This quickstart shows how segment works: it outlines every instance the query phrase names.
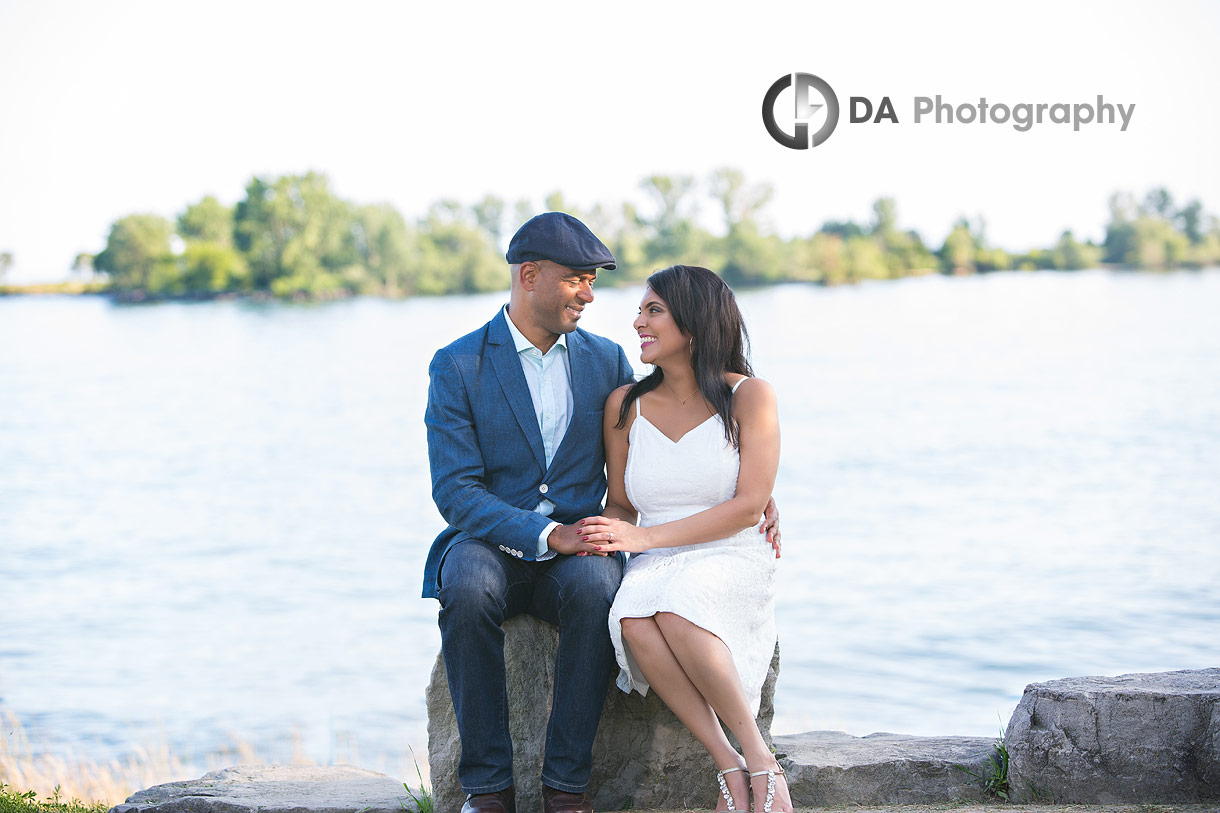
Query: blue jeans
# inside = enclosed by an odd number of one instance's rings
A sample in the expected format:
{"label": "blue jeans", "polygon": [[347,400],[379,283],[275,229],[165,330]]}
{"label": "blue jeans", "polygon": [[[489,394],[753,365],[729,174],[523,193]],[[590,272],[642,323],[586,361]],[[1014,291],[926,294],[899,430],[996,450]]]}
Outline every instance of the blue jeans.
{"label": "blue jeans", "polygon": [[464,792],[471,794],[497,792],[513,784],[512,751],[501,623],[524,612],[559,627],[559,639],[555,667],[551,717],[548,724],[542,774],[542,783],[564,792],[586,792],[592,766],[592,747],[615,659],[607,627],[609,610],[623,573],[619,557],[561,555],[542,562],[517,560],[478,540],[466,540],[448,550],[440,573],[439,618],[443,656],[463,750],[457,771]]}

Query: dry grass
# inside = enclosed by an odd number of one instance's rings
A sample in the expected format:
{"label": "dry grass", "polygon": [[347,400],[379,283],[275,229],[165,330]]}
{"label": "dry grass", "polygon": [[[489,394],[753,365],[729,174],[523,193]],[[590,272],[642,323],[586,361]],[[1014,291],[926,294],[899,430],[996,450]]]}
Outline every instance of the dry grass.
{"label": "dry grass", "polygon": [[12,714],[2,714],[3,737],[0,741],[0,782],[18,791],[32,790],[43,797],[51,797],[58,791],[60,798],[119,804],[134,791],[154,784],[187,778],[184,774],[186,767],[179,759],[170,754],[167,746],[140,750],[123,760],[96,761],[85,758],[34,753],[19,721]]}
{"label": "dry grass", "polygon": [[[168,745],[142,747],[122,760],[99,761],[73,755],[37,754],[31,746],[19,720],[13,715],[0,713],[3,736],[0,740],[0,783],[17,792],[32,791],[45,798],[55,797],[115,805],[121,803],[134,792],[158,784],[197,778],[201,772],[200,763],[183,760],[169,751]],[[237,743],[207,756],[205,771],[236,765],[268,762],[253,747],[245,743]],[[297,740],[292,760],[293,764],[313,764]]]}

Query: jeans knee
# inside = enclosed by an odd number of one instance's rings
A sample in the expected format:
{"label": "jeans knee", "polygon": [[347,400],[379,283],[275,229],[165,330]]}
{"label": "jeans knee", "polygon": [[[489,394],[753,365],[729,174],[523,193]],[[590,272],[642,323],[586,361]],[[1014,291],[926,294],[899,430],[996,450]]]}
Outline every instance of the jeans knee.
{"label": "jeans knee", "polygon": [[440,614],[443,624],[447,621],[476,621],[482,619],[490,620],[498,625],[503,622],[506,613],[507,587],[503,574],[498,568],[480,567],[478,557],[454,557],[455,549],[446,560],[442,571],[441,586],[438,595],[441,607]]}
{"label": "jeans knee", "polygon": [[569,610],[607,616],[622,577],[621,563],[612,557],[588,556],[590,557],[574,557],[579,564],[578,578],[567,581],[564,590],[563,606]]}

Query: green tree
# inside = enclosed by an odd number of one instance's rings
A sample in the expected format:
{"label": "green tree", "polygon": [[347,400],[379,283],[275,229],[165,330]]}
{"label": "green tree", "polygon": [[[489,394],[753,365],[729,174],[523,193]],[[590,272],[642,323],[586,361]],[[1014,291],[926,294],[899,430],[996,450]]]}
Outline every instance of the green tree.
{"label": "green tree", "polygon": [[186,240],[194,240],[210,242],[222,246],[233,246],[234,217],[233,208],[225,206],[212,196],[207,196],[189,207],[177,218],[177,233]]}
{"label": "green tree", "polygon": [[848,272],[848,280],[852,282],[871,279],[884,279],[889,277],[889,270],[883,246],[878,240],[861,235],[851,237],[845,240]]}
{"label": "green tree", "polygon": [[690,257],[695,256],[693,249],[693,224],[690,218],[694,215],[694,204],[690,196],[695,183],[692,176],[652,175],[642,181],[640,186],[652,199],[656,207],[656,215],[643,221],[653,234],[645,246],[648,263],[657,266],[668,265],[679,262],[690,261]]}
{"label": "green tree", "polygon": [[96,270],[108,274],[115,289],[122,292],[161,293],[170,279],[176,274],[170,243],[173,232],[173,225],[163,217],[149,214],[136,214],[122,218],[113,224],[108,236],[106,248],[96,256],[94,263]]}
{"label": "green tree", "polygon": [[1174,207],[1172,196],[1168,190],[1162,187],[1152,189],[1147,193],[1141,210],[1142,214],[1153,215],[1167,220],[1173,217]]}
{"label": "green tree", "polygon": [[1103,258],[1108,262],[1149,269],[1165,269],[1206,262],[1210,251],[1199,246],[1206,240],[1200,226],[1204,215],[1201,203],[1193,201],[1179,211],[1175,211],[1171,194],[1165,188],[1154,188],[1147,193],[1142,204],[1137,207],[1129,193],[1116,193],[1110,197],[1110,221],[1107,226]]}
{"label": "green tree", "polygon": [[865,235],[867,233],[865,229],[853,221],[848,220],[840,221],[832,221],[825,221],[819,231],[829,235],[835,235],[845,240],[849,238]]}
{"label": "green tree", "polygon": [[888,241],[897,231],[897,222],[896,203],[892,198],[884,197],[876,200],[873,205],[874,219],[871,233],[876,236]]}
{"label": "green tree", "polygon": [[14,263],[14,256],[12,252],[4,251],[6,252],[0,252],[0,280],[2,280]]}
{"label": "green tree", "polygon": [[947,236],[940,252],[942,270],[947,273],[973,273],[975,269],[975,254],[978,247],[976,236],[972,233],[968,219],[960,218]]}
{"label": "green tree", "polygon": [[607,232],[606,243],[617,260],[616,270],[612,273],[615,280],[637,280],[644,279],[656,269],[650,265],[647,253],[647,246],[650,234],[633,203],[624,202],[620,205],[617,217],[613,219],[614,226]]}
{"label": "green tree", "polygon": [[1208,267],[1220,265],[1220,228],[1214,228],[1201,236],[1199,243],[1192,245],[1189,250],[1187,263],[1194,267]]}
{"label": "green tree", "polygon": [[809,269],[808,275],[814,281],[819,281],[829,285],[843,284],[851,280],[851,273],[844,238],[841,234],[820,230],[806,242],[806,250],[802,252],[804,266]]}
{"label": "green tree", "polygon": [[420,228],[417,257],[416,291],[423,294],[468,293],[504,289],[509,283],[505,262],[487,232],[465,219],[463,211],[448,206],[442,202],[434,205]]}
{"label": "green tree", "polygon": [[1013,267],[1013,258],[1003,249],[996,247],[977,246],[975,251],[974,262],[976,270],[980,272],[1000,271],[1009,270]]}
{"label": "green tree", "polygon": [[249,285],[249,268],[244,257],[231,246],[204,240],[189,240],[179,261],[181,272],[172,292],[179,295],[202,295],[247,290]]}
{"label": "green tree", "polygon": [[359,261],[353,229],[353,207],[331,193],[326,175],[310,172],[304,175],[284,176],[271,181],[255,177],[247,186],[245,198],[238,203],[234,213],[236,246],[245,256],[251,272],[251,285],[256,290],[269,290],[281,297],[330,297],[345,290],[344,272]]}
{"label": "green tree", "polygon": [[889,278],[898,278],[914,272],[921,272],[933,269],[939,264],[936,259],[926,247],[916,231],[901,231],[898,226],[897,206],[893,198],[883,197],[875,201],[873,205],[874,219],[869,233],[883,250]]}
{"label": "green tree", "polygon": [[718,269],[724,278],[734,284],[760,283],[782,279],[788,273],[786,257],[792,254],[787,245],[776,237],[763,231],[756,218],[771,198],[774,190],[768,185],[748,185],[741,171],[730,168],[720,168],[709,177],[709,188],[713,197],[720,205],[726,228],[726,235],[713,252],[716,256]]}
{"label": "green tree", "polygon": [[755,223],[760,212],[772,198],[774,189],[769,185],[747,185],[743,172],[726,167],[715,170],[709,178],[709,188],[714,199],[720,204],[725,224],[726,231],[731,232],[735,225],[745,223]]}
{"label": "green tree", "polygon": [[1202,226],[1204,214],[1201,202],[1194,198],[1176,214],[1176,221],[1180,228],[1192,245],[1202,242],[1203,238]]}
{"label": "green tree", "polygon": [[81,252],[76,255],[71,266],[73,273],[83,276],[87,275],[92,278],[95,272],[95,256],[89,253]]}
{"label": "green tree", "polygon": [[369,279],[363,288],[356,288],[361,293],[383,292],[391,297],[402,297],[416,292],[416,270],[411,266],[418,250],[418,234],[409,228],[401,214],[393,207],[387,204],[358,207],[355,211],[353,237],[360,266],[367,270]]}
{"label": "green tree", "polygon": [[788,277],[792,252],[789,246],[776,236],[761,232],[757,224],[751,220],[745,220],[735,224],[728,234],[720,243],[719,262],[713,264],[719,265],[720,274],[731,284],[758,284],[780,281]]}
{"label": "green tree", "polygon": [[1189,241],[1185,235],[1177,231],[1169,221],[1160,217],[1141,216],[1134,222],[1135,245],[1124,260],[1126,264],[1142,268],[1164,270],[1182,265],[1187,259],[1190,246]]}
{"label": "green tree", "polygon": [[1054,268],[1053,252],[1046,249],[1035,249],[1013,258],[1013,267],[1022,271],[1030,271]]}
{"label": "green tree", "polygon": [[502,199],[492,195],[486,195],[482,200],[474,205],[472,209],[477,225],[491,236],[494,245],[498,247],[502,245],[504,217],[506,209],[506,204]]}
{"label": "green tree", "polygon": [[1076,240],[1071,230],[1066,230],[1062,234],[1056,246],[1052,251],[1049,259],[1052,268],[1064,270],[1077,270],[1095,267],[1102,257],[1102,250],[1091,243],[1082,243]]}
{"label": "green tree", "polygon": [[1120,264],[1127,263],[1129,257],[1134,257],[1136,236],[1133,220],[1135,216],[1135,206],[1130,194],[1114,192],[1109,199],[1110,218],[1103,243],[1104,252],[1103,257],[1105,262]]}

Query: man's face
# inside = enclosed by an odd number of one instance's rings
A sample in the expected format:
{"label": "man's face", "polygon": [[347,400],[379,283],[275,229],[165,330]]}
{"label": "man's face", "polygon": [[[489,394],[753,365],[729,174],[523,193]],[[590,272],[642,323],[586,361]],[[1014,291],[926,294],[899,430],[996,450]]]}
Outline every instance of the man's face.
{"label": "man's face", "polygon": [[554,335],[570,333],[576,328],[584,307],[594,300],[592,288],[597,276],[596,271],[579,271],[548,261],[539,261],[530,302],[531,320],[540,328]]}

